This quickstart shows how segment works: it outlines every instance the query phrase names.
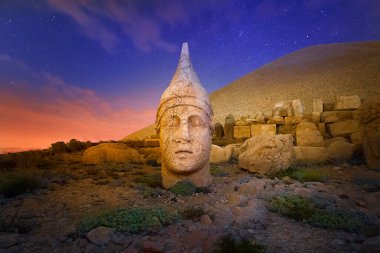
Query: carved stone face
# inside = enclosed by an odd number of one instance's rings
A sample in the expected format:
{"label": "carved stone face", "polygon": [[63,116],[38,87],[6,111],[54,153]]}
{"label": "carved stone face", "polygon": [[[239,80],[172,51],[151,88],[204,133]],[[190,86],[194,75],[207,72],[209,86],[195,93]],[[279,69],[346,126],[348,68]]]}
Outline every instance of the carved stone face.
{"label": "carved stone face", "polygon": [[162,153],[162,161],[166,170],[174,174],[190,174],[198,171],[208,165],[211,146],[211,131],[208,117],[204,110],[197,107],[181,105],[168,109],[162,117],[160,127],[160,141]]}

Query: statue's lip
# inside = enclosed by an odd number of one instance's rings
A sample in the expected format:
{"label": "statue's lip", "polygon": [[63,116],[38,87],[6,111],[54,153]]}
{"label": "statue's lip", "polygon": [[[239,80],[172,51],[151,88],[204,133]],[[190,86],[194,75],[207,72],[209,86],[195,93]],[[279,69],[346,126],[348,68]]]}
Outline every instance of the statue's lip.
{"label": "statue's lip", "polygon": [[175,151],[176,155],[178,153],[188,153],[192,154],[193,152],[189,150],[181,150],[183,149]]}

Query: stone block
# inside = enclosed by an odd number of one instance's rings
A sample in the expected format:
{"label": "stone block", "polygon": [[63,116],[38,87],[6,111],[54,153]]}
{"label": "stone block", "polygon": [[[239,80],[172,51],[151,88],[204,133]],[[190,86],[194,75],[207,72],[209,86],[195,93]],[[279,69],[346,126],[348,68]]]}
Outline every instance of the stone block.
{"label": "stone block", "polygon": [[235,126],[234,129],[234,138],[238,139],[241,138],[250,138],[251,136],[251,127],[249,126]]}
{"label": "stone block", "polygon": [[323,105],[323,111],[325,112],[329,111],[333,111],[334,110],[335,102],[324,102]]}
{"label": "stone block", "polygon": [[327,147],[328,148],[330,144],[337,141],[340,141],[347,142],[348,144],[349,140],[347,138],[343,137],[332,137],[334,138],[327,139],[323,142],[325,142],[325,147]]}
{"label": "stone block", "polygon": [[324,141],[322,136],[320,132],[317,128],[315,124],[310,122],[302,122],[297,126],[296,131],[296,140],[297,146],[308,146],[323,147],[324,145]]}
{"label": "stone block", "polygon": [[277,116],[282,117],[289,116],[289,112],[290,114],[291,112],[290,108],[291,104],[290,102],[277,102],[272,109],[272,114],[274,117]]}
{"label": "stone block", "polygon": [[322,113],[323,111],[323,100],[321,99],[313,99],[313,112],[317,112]]}
{"label": "stone block", "polygon": [[319,112],[312,112],[312,122],[316,124],[320,123],[321,113]]}
{"label": "stone block", "polygon": [[300,100],[298,99],[294,100],[292,100],[291,103],[292,111],[292,115],[297,116],[303,115],[304,114],[304,110]]}
{"label": "stone block", "polygon": [[351,111],[330,111],[328,112],[323,112],[321,115],[321,122],[326,123],[334,123],[339,121],[343,121],[353,119],[353,115]]}
{"label": "stone block", "polygon": [[270,124],[283,125],[284,123],[284,118],[280,116],[274,116],[268,120],[268,124]]}
{"label": "stone block", "polygon": [[293,148],[295,149],[294,150],[297,163],[311,164],[315,164],[326,163],[328,160],[329,155],[327,151],[327,148],[323,147],[313,147],[301,146],[297,146]]}
{"label": "stone block", "polygon": [[324,123],[318,123],[318,129],[320,132],[323,138],[326,138],[326,124]]}
{"label": "stone block", "polygon": [[352,95],[354,96],[337,96],[337,100],[335,106],[334,105],[334,110],[348,110],[357,109],[359,108],[361,104],[360,97],[356,95]]}
{"label": "stone block", "polygon": [[298,124],[302,122],[303,120],[304,122],[304,117],[301,115],[297,115],[299,116],[291,116],[285,117],[284,123],[287,125],[288,124]]}
{"label": "stone block", "polygon": [[276,124],[258,124],[254,125],[251,125],[251,136],[266,135],[276,135]]}
{"label": "stone block", "polygon": [[355,150],[355,146],[354,144],[342,141],[335,141],[330,144],[327,149],[329,154],[329,158],[333,160],[339,160],[339,161],[351,159],[353,154]]}
{"label": "stone block", "polygon": [[330,132],[333,137],[342,136],[348,136],[353,133],[355,132],[359,132],[360,130],[359,125],[359,121],[355,120],[345,120],[347,121],[342,121],[334,123],[328,125],[328,128]]}

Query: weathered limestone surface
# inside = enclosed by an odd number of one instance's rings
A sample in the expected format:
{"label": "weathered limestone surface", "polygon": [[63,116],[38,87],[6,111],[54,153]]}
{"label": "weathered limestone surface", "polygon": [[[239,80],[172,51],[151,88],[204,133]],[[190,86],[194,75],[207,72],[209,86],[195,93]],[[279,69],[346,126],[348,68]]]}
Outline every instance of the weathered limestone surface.
{"label": "weathered limestone surface", "polygon": [[330,159],[347,160],[351,158],[355,150],[355,145],[344,141],[335,141],[330,144],[327,149],[328,149],[329,157]]}
{"label": "weathered limestone surface", "polygon": [[321,115],[321,122],[326,123],[334,123],[340,121],[350,120],[353,119],[353,113],[350,111],[329,111],[327,112],[323,112]]}
{"label": "weathered limestone surface", "polygon": [[328,159],[329,155],[327,151],[327,148],[323,147],[317,147],[299,146],[295,146],[294,149],[296,160],[297,162],[307,164],[313,164],[326,163]]}
{"label": "weathered limestone surface", "polygon": [[323,147],[324,145],[324,141],[322,136],[320,132],[317,128],[315,124],[311,122],[302,122],[297,126],[296,131],[296,136],[297,146],[308,146]]}
{"label": "weathered limestone surface", "polygon": [[276,125],[274,124],[257,124],[255,125],[251,125],[251,134],[253,138],[253,136],[264,135],[276,135]]}
{"label": "weathered limestone surface", "polygon": [[326,127],[325,123],[318,123],[318,129],[320,132],[323,138],[327,137],[326,136]]}
{"label": "weathered limestone surface", "polygon": [[210,155],[212,135],[212,122],[213,114],[207,94],[200,82],[197,75],[192,66],[189,55],[187,42],[182,45],[182,51],[177,69],[169,85],[162,95],[156,117],[156,130],[160,138],[160,144],[162,156],[162,184],[164,188],[170,188],[178,182],[187,179],[199,187],[205,187],[211,184],[210,165]]}
{"label": "weathered limestone surface", "polygon": [[330,132],[333,137],[340,136],[348,136],[352,133],[360,131],[359,125],[359,121],[355,120],[348,120],[346,121],[342,121],[330,124],[328,127]]}
{"label": "weathered limestone surface", "polygon": [[317,112],[322,113],[323,111],[323,100],[321,99],[313,99],[313,112]]}
{"label": "weathered limestone surface", "polygon": [[366,163],[369,168],[373,169],[380,170],[380,95],[376,95],[365,100],[360,108],[361,121],[360,122],[360,130],[362,139],[363,151]]}
{"label": "weathered limestone surface", "polygon": [[242,152],[239,156],[239,161],[238,163],[239,167],[250,171],[255,173],[266,174],[286,169],[294,163],[293,136],[289,134],[287,135],[277,135],[273,136],[263,135],[253,137],[245,141],[242,146]]}
{"label": "weathered limestone surface", "polygon": [[251,136],[251,127],[249,126],[235,126],[234,129],[234,138],[238,139],[241,138],[250,138]]}
{"label": "weathered limestone surface", "polygon": [[285,102],[280,102],[276,103],[272,109],[272,113],[273,117],[277,116],[280,117],[291,116],[291,102],[289,101]]}
{"label": "weathered limestone surface", "polygon": [[344,110],[357,109],[360,107],[361,103],[360,97],[356,95],[352,96],[337,96],[337,101],[335,105],[334,110]]}
{"label": "weathered limestone surface", "polygon": [[234,138],[234,128],[235,122],[234,118],[232,114],[228,114],[230,115],[227,115],[225,120],[224,131],[225,137],[228,141],[229,140]]}
{"label": "weathered limestone surface", "polygon": [[104,143],[91,147],[85,150],[82,157],[82,161],[87,164],[100,164],[105,162],[124,163],[141,163],[142,159],[139,153],[135,149],[128,147],[128,145],[124,143]]}

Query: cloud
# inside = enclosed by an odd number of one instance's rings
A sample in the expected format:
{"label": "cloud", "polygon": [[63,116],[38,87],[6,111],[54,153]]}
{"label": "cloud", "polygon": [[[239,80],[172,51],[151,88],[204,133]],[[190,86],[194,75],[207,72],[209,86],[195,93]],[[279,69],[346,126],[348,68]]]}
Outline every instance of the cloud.
{"label": "cloud", "polygon": [[[11,84],[0,81],[0,152],[24,150],[40,148],[47,148],[52,143],[58,141],[68,141],[73,138],[84,141],[119,140],[134,131],[153,123],[155,115],[156,108],[152,107],[142,108],[138,110],[113,105],[112,99],[106,100],[90,89],[86,89],[67,84],[61,79],[48,73],[38,73],[38,84],[15,81]],[[7,62],[13,62],[10,57]]]}

